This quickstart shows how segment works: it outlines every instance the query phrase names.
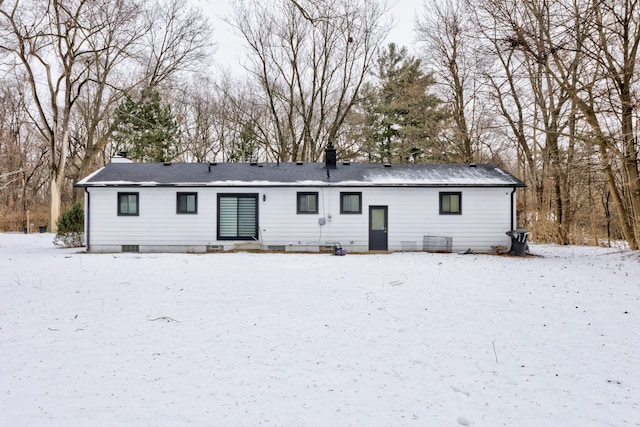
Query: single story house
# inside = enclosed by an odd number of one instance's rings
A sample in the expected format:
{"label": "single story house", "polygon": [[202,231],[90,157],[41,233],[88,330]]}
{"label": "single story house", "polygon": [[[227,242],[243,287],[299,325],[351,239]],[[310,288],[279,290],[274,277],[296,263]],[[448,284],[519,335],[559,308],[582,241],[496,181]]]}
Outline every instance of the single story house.
{"label": "single story house", "polygon": [[135,163],[125,158],[118,158],[77,183],[85,192],[85,226],[87,251],[94,252],[200,252],[240,249],[259,249],[279,251],[331,251],[336,245],[355,252],[428,250],[437,251],[491,251],[494,246],[510,247],[510,238],[504,233],[515,228],[516,188],[525,187],[523,182],[498,167],[484,164],[372,164],[337,162],[334,148],[329,145],[324,163]]}

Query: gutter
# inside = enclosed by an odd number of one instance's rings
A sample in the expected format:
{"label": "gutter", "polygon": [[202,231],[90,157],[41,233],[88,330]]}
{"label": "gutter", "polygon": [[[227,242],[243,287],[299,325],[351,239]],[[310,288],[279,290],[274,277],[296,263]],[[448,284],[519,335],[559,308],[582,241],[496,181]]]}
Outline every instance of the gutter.
{"label": "gutter", "polygon": [[86,218],[85,225],[86,252],[90,252],[90,192],[89,192],[87,187],[85,187],[86,204],[86,208],[85,217]]}
{"label": "gutter", "polygon": [[513,187],[510,198],[511,198],[510,224],[510,228],[509,231],[514,230],[515,228],[515,223],[514,225],[515,220],[515,216],[514,212],[515,212],[514,198],[516,190],[516,187]]}

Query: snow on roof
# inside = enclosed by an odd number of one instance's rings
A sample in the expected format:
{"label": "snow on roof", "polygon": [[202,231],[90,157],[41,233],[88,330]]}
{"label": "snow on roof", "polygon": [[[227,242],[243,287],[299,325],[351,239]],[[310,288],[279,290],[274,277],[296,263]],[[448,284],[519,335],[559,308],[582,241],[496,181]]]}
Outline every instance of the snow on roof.
{"label": "snow on roof", "polygon": [[464,164],[415,164],[393,165],[355,163],[343,164],[338,163],[337,168],[326,170],[324,163],[218,163],[214,164],[198,163],[111,163],[76,183],[77,187],[112,186],[296,186],[475,186],[522,187],[526,185],[514,176],[493,165],[485,164],[472,165]]}

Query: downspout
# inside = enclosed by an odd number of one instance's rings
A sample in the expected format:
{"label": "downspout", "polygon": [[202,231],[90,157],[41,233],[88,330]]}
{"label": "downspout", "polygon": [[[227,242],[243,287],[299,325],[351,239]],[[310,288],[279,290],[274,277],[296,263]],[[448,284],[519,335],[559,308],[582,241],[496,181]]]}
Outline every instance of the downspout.
{"label": "downspout", "polygon": [[86,186],[85,189],[86,202],[85,223],[85,229],[86,247],[86,251],[90,253],[90,192],[88,192],[88,188]]}
{"label": "downspout", "polygon": [[514,230],[515,228],[515,223],[514,225],[515,217],[514,213],[515,211],[515,197],[516,187],[513,187],[510,198],[511,198],[511,202],[510,227],[509,231]]}

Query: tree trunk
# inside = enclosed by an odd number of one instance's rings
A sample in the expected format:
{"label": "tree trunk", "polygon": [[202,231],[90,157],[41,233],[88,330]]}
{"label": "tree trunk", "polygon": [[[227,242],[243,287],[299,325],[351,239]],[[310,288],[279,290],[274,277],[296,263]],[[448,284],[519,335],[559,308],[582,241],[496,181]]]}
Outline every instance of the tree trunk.
{"label": "tree trunk", "polygon": [[49,220],[48,229],[53,233],[57,233],[57,221],[59,217],[60,213],[61,205],[61,194],[60,187],[57,181],[55,172],[50,174],[49,187],[50,197],[50,201]]}
{"label": "tree trunk", "polygon": [[601,157],[601,161],[603,165],[603,171],[605,174],[607,182],[607,186],[612,197],[617,211],[622,232],[625,239],[629,244],[631,250],[638,250],[638,245],[631,227],[629,221],[623,200],[618,189],[613,171],[609,159],[605,141],[600,140],[598,143],[599,152]]}
{"label": "tree trunk", "polygon": [[[638,160],[635,145],[635,139],[633,135],[633,102],[629,90],[623,90],[621,94],[621,100],[624,107],[622,114],[622,127],[623,149],[622,160],[625,185],[629,188],[626,192],[629,208],[631,214],[629,220],[634,242],[629,241],[630,246],[637,248],[640,244],[640,177],[638,171]],[[623,89],[627,89],[628,85],[624,84]]]}

